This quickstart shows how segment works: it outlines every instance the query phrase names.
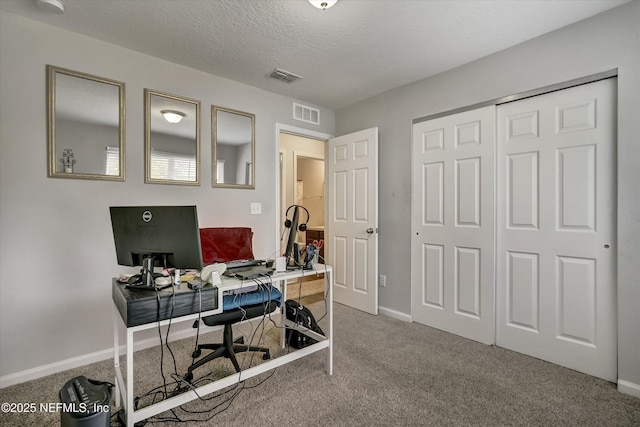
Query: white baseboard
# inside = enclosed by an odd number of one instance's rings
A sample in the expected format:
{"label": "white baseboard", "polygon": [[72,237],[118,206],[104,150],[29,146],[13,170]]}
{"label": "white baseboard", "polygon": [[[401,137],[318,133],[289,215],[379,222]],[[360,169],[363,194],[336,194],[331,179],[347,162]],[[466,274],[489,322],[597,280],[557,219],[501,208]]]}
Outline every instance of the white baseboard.
{"label": "white baseboard", "polygon": [[618,391],[622,393],[628,394],[632,396],[640,398],[640,385],[619,379],[617,383],[618,387]]}
{"label": "white baseboard", "polygon": [[60,361],[0,377],[0,388],[4,388],[13,385],[29,381],[77,367],[101,361],[113,357],[113,349],[106,349],[100,351],[79,356]]}
{"label": "white baseboard", "polygon": [[405,313],[379,306],[378,308],[379,314],[380,314],[393,318],[410,323],[412,320],[411,316]]}
{"label": "white baseboard", "polygon": [[[13,385],[36,379],[86,365],[113,358],[113,348],[107,349],[75,357],[34,368],[26,370],[0,377],[0,389]],[[134,342],[134,351],[138,351],[158,345],[158,337],[152,337]],[[196,331],[189,328],[172,332],[169,341],[173,341],[194,336]],[[125,344],[119,346],[119,352],[122,356],[125,352]],[[201,334],[215,329],[207,327],[207,331],[201,331]]]}

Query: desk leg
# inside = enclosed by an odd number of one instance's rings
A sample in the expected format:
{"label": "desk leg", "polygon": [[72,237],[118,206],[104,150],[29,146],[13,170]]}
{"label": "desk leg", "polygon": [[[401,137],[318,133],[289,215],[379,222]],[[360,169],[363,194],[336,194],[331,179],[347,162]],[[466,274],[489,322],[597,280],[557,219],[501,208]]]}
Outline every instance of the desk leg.
{"label": "desk leg", "polygon": [[126,377],[127,375],[126,384],[126,419],[127,427],[134,427],[134,386],[133,347],[133,332],[127,328],[126,357]]}
{"label": "desk leg", "polygon": [[283,350],[285,348],[286,340],[286,330],[285,326],[286,314],[286,308],[285,304],[287,288],[287,280],[282,280],[280,288],[282,295],[282,303],[280,309],[280,323],[281,327],[280,332],[280,345]]}
{"label": "desk leg", "polygon": [[[113,336],[113,352],[114,370],[116,372],[120,369],[119,358],[119,345],[118,324],[118,320],[119,314],[114,303],[112,306]],[[120,394],[118,378],[116,373],[114,382],[115,402],[115,406],[116,408],[120,406]]]}
{"label": "desk leg", "polygon": [[328,293],[327,297],[328,299],[329,335],[329,345],[328,352],[327,371],[328,375],[333,375],[333,338],[334,334],[333,327],[333,275],[332,270],[327,270],[325,273],[329,282]]}

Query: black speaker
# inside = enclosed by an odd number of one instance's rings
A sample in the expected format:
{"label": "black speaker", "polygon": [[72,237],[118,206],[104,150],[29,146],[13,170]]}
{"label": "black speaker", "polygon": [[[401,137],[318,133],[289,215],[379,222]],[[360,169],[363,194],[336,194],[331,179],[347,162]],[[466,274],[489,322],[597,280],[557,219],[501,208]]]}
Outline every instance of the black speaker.
{"label": "black speaker", "polygon": [[291,219],[289,219],[289,213],[292,208],[294,208],[294,217],[296,217],[295,212],[301,209],[305,211],[306,215],[306,220],[302,221],[298,226],[298,230],[302,232],[306,231],[308,222],[310,217],[308,210],[304,206],[298,205],[290,205],[285,214],[286,220],[284,224],[285,228],[291,228],[293,223]]}

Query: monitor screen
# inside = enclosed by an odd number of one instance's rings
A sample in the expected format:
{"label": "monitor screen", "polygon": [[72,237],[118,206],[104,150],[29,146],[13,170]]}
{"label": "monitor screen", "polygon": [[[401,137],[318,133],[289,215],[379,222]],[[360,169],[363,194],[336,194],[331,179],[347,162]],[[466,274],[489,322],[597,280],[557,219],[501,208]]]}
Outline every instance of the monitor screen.
{"label": "monitor screen", "polygon": [[201,245],[196,206],[131,206],[129,207],[110,207],[110,211],[117,259],[119,265],[128,266],[144,266],[143,262],[144,258],[153,260],[154,265],[164,267],[202,269]]}

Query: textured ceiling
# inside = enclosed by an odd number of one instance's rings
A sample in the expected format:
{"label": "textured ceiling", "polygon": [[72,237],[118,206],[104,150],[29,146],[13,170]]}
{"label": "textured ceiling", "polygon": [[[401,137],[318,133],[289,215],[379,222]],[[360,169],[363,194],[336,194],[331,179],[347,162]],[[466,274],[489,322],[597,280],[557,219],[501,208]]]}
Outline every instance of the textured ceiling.
{"label": "textured ceiling", "polygon": [[[338,109],[375,95],[448,70],[623,4],[628,0],[341,0],[332,8],[324,11],[314,8],[305,0],[62,0],[65,6],[65,14],[52,14],[37,7],[34,0],[0,0],[1,9],[203,71],[318,105]],[[289,85],[266,77],[276,67],[301,75],[302,79]]]}

